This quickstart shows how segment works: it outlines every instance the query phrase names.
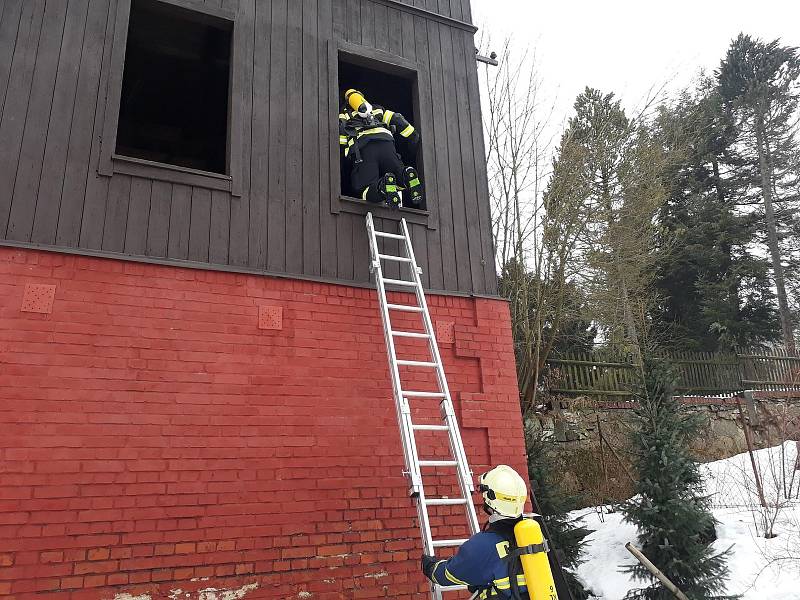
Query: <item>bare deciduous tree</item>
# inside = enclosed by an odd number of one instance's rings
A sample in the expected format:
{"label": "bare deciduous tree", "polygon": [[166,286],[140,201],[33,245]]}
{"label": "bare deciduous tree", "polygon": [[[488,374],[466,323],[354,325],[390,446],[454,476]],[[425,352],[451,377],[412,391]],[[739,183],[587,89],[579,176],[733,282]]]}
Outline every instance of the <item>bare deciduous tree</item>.
{"label": "bare deciduous tree", "polygon": [[487,105],[485,120],[489,182],[493,213],[493,233],[501,279],[501,292],[510,302],[522,406],[525,413],[537,405],[540,373],[568,311],[566,299],[570,291],[569,282],[571,257],[585,222],[582,206],[576,200],[574,174],[567,165],[578,164],[577,148],[563,141],[559,160],[564,166],[559,173],[553,173],[551,160],[553,141],[550,135],[553,110],[543,99],[534,56],[529,51],[516,51],[510,40],[506,40],[499,58],[500,68],[485,73],[485,90]]}
{"label": "bare deciduous tree", "polygon": [[541,96],[541,82],[537,75],[535,58],[529,50],[514,50],[511,39],[504,42],[497,69],[485,67],[485,91],[488,101],[485,113],[485,126],[490,199],[492,204],[493,234],[499,268],[513,259],[521,258],[536,245],[536,222],[540,212],[541,189],[548,177],[551,142],[547,137],[552,109],[545,106]]}

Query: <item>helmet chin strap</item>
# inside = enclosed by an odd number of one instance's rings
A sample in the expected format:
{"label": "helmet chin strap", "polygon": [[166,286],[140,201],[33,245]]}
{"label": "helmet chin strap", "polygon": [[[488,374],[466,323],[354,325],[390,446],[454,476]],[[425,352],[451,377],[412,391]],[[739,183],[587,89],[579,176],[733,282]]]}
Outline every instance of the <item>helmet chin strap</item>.
{"label": "helmet chin strap", "polygon": [[511,517],[506,516],[494,511],[491,512],[489,516],[489,522],[492,523],[499,521],[499,520],[510,519]]}

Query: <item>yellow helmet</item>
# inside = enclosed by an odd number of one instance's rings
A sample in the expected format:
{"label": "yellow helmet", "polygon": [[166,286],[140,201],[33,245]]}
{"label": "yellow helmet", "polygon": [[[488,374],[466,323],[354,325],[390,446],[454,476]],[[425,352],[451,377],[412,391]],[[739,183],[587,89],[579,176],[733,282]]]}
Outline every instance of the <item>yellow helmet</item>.
{"label": "yellow helmet", "polygon": [[366,99],[363,94],[359,91],[354,89],[349,89],[344,93],[345,100],[352,109],[357,111],[366,103]]}
{"label": "yellow helmet", "polygon": [[479,477],[479,489],[482,493],[485,505],[500,515],[511,518],[517,518],[522,515],[527,497],[527,486],[522,477],[513,469],[506,465],[499,465]]}

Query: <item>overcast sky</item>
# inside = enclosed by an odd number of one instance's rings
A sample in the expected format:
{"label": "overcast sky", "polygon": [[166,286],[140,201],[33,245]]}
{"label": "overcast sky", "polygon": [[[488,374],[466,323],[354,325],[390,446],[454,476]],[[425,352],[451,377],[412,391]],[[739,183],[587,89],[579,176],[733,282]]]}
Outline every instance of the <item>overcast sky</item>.
{"label": "overcast sky", "polygon": [[491,35],[495,49],[499,52],[502,38],[511,33],[520,45],[529,44],[536,52],[536,59],[546,92],[557,97],[556,121],[560,122],[569,117],[574,99],[587,85],[615,93],[629,110],[638,106],[652,88],[669,81],[671,90],[690,83],[701,67],[711,72],[718,66],[731,40],[741,31],[768,40],[781,38],[785,45],[800,46],[800,0],[668,0],[659,2],[626,0],[472,0],[474,23]]}

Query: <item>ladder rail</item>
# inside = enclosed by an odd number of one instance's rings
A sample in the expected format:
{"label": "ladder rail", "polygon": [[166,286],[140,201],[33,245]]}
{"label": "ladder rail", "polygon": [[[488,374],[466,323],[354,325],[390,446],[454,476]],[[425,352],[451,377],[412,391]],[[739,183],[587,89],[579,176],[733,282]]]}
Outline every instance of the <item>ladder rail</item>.
{"label": "ladder rail", "polygon": [[[411,260],[412,274],[417,285],[415,289],[419,306],[423,309],[422,313],[425,329],[429,336],[428,343],[431,354],[437,366],[436,370],[440,388],[445,395],[442,404],[445,418],[448,422],[450,438],[451,450],[459,465],[460,476],[459,480],[464,498],[470,498],[474,490],[471,473],[468,468],[468,462],[457,422],[447,381],[432,322],[423,289],[419,271],[416,267],[416,261],[407,224],[404,217],[401,221],[401,229],[403,233],[406,253]],[[467,518],[470,526],[471,535],[477,533],[480,529],[474,506],[471,502],[466,505]]]}
{"label": "ladder rail", "polygon": [[432,535],[429,519],[425,505],[424,489],[422,484],[413,426],[411,419],[410,406],[407,399],[403,394],[401,386],[395,346],[393,338],[389,333],[392,329],[380,261],[372,214],[367,213],[367,224],[370,240],[370,248],[371,270],[375,273],[385,341],[389,355],[390,378],[392,383],[405,461],[411,481],[412,494],[417,497],[417,509],[420,526],[423,531],[425,550],[427,554],[433,554]]}
{"label": "ladder rail", "polygon": [[[374,274],[380,307],[381,318],[389,361],[390,373],[406,467],[405,473],[410,479],[411,496],[415,498],[419,525],[425,554],[436,555],[436,549],[461,545],[466,539],[433,539],[428,506],[464,506],[468,529],[471,536],[480,530],[472,497],[474,486],[447,381],[420,275],[422,271],[417,265],[406,219],[400,219],[400,234],[376,231],[372,214],[367,212],[366,223],[369,236],[370,271]],[[454,467],[461,496],[457,497],[426,498],[423,482],[422,468]],[[414,431],[447,431],[450,451],[453,461],[434,458],[420,461]],[[400,366],[415,368],[425,367],[434,369],[439,391],[403,391]],[[439,398],[442,425],[417,425],[413,424],[409,398]],[[426,339],[432,361],[398,359],[395,337],[417,338]],[[425,333],[393,330],[390,311],[403,311],[421,314]],[[410,293],[413,289],[417,304],[388,303],[386,285],[399,288]],[[384,277],[381,260],[396,262],[401,268],[408,266],[411,273],[411,280]],[[382,253],[378,246],[378,238],[401,240],[405,256]],[[442,592],[464,590],[465,586],[441,586],[431,583],[432,600],[442,600]]]}

